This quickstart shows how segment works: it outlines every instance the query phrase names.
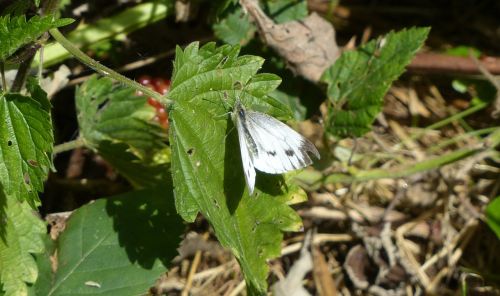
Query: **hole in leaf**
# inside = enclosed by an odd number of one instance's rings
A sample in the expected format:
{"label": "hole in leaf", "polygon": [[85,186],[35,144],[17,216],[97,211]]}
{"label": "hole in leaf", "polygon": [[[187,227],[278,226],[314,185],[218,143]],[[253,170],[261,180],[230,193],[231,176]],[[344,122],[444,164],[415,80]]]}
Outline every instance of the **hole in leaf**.
{"label": "hole in leaf", "polygon": [[187,154],[190,156],[193,155],[194,151],[194,148],[190,148],[187,150]]}
{"label": "hole in leaf", "polygon": [[12,146],[12,142],[10,139],[7,143],[8,146]]}
{"label": "hole in leaf", "polygon": [[24,176],[24,182],[28,185],[31,183],[29,174],[28,173],[24,173],[23,178]]}

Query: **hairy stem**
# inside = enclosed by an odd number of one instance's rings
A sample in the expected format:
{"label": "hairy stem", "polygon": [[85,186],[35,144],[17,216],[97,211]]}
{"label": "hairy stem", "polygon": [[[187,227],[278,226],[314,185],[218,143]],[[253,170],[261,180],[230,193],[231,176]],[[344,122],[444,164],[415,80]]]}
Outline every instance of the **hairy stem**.
{"label": "hairy stem", "polygon": [[84,147],[85,146],[85,142],[83,138],[79,137],[80,138],[54,146],[53,153],[54,155],[57,154],[71,150],[78,148]]}
{"label": "hairy stem", "polygon": [[157,100],[163,104],[167,106],[171,104],[171,100],[169,100],[163,96],[159,93],[152,90],[142,85],[135,81],[128,78],[105,66],[101,64],[84,53],[62,35],[58,29],[52,29],[49,31],[56,41],[57,41],[76,58],[89,67],[93,69],[102,75],[111,78],[137,90]]}

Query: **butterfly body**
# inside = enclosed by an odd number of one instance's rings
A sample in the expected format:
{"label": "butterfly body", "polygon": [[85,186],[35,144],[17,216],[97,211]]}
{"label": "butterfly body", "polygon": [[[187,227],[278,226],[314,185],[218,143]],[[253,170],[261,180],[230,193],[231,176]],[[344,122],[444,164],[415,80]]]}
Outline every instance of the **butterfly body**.
{"label": "butterfly body", "polygon": [[313,162],[307,153],[312,153],[316,158],[320,158],[319,153],[314,145],[308,140],[282,122],[266,114],[254,111],[246,110],[239,100],[236,100],[232,114],[232,118],[237,128],[243,167],[246,181],[250,195],[254,190],[255,180],[256,174],[255,169],[266,173],[275,174],[279,174],[305,167]]}

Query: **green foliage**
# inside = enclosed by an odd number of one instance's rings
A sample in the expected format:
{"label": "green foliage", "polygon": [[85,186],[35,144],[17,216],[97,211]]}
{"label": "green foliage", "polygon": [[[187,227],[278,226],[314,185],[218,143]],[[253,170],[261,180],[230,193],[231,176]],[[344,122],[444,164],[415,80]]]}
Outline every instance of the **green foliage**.
{"label": "green foliage", "polygon": [[242,9],[238,5],[230,12],[219,22],[213,25],[214,34],[223,41],[228,44],[234,45],[238,44],[243,45],[247,44],[253,37],[256,30],[255,26],[250,22],[248,15],[244,13]]}
{"label": "green foliage", "polygon": [[306,0],[269,0],[264,2],[263,8],[267,15],[272,18],[275,22],[279,24],[291,21],[304,19],[308,15],[307,2]]}
{"label": "green foliage", "polygon": [[3,190],[0,190],[0,218],[2,222],[0,229],[0,284],[0,294],[5,293],[4,295],[26,295],[28,290],[27,284],[32,284],[36,281],[38,274],[38,270],[32,254],[43,252],[44,247],[42,237],[46,232],[45,224],[38,218],[27,203],[23,201],[19,201],[15,196],[5,196]]}
{"label": "green foliage", "polygon": [[322,77],[322,81],[328,84],[328,96],[331,103],[325,125],[326,131],[339,137],[360,136],[371,130],[371,125],[381,109],[384,96],[393,81],[404,71],[404,67],[409,63],[428,35],[429,28],[414,28],[397,32],[392,32],[377,41],[374,40],[354,51],[348,51],[343,53],[333,66],[326,70]]}
{"label": "green foliage", "polygon": [[50,29],[67,25],[74,21],[71,19],[55,19],[51,16],[47,16],[43,17],[35,16],[27,21],[25,15],[17,16],[13,16],[7,15],[0,18],[0,61],[4,61],[18,49],[27,43],[35,41],[39,36]]}
{"label": "green foliage", "polygon": [[44,91],[31,79],[27,85],[31,93],[31,97],[14,93],[0,94],[0,136],[0,182],[6,195],[22,200],[27,200],[33,207],[39,203],[37,192],[43,192],[43,183],[47,176],[51,163],[53,143],[52,124],[50,114],[50,104]]}
{"label": "green foliage", "polygon": [[500,240],[500,196],[499,196],[489,203],[486,209],[486,222],[495,233]]}
{"label": "green foliage", "polygon": [[[123,176],[133,184],[137,188],[144,188],[167,182],[165,180],[170,176],[169,165],[166,161],[158,161],[155,159],[149,162],[140,159],[135,155],[128,151],[128,146],[124,143],[112,143],[108,141],[102,141],[97,148],[97,150],[102,157],[108,162]],[[157,155],[162,155],[167,154],[167,161],[171,150],[165,149],[160,151],[159,151]]]}
{"label": "green foliage", "polygon": [[3,16],[7,15],[16,16],[20,15],[25,14],[28,9],[32,6],[33,0],[16,0],[18,1],[14,1],[6,7],[1,11],[1,15]]}
{"label": "green foliage", "polygon": [[250,294],[264,294],[266,290],[267,259],[279,255],[283,231],[298,230],[301,226],[301,219],[287,204],[293,196],[298,195],[303,197],[297,187],[291,186],[287,187],[282,176],[258,174],[254,196],[249,196],[245,184],[241,163],[237,132],[228,133],[234,128],[231,121],[226,115],[228,110],[225,106],[234,104],[235,97],[239,97],[244,105],[251,109],[265,111],[275,116],[290,117],[290,111],[285,105],[266,95],[278,86],[280,79],[273,74],[256,74],[263,62],[262,58],[254,56],[244,56],[238,57],[239,47],[226,45],[218,48],[212,42],[198,49],[198,43],[194,43],[183,50],[177,49],[171,88],[169,96],[174,102],[170,112],[171,125],[170,130],[170,142],[172,146],[172,173],[174,182],[176,207],[179,214],[187,221],[193,221],[200,211],[212,225],[221,244],[230,249],[238,260],[242,268]]}
{"label": "green foliage", "polygon": [[167,161],[155,159],[160,154],[170,154],[165,142],[167,134],[153,119],[155,115],[155,109],[146,103],[146,96],[138,96],[132,88],[114,84],[111,79],[93,76],[77,89],[76,97],[77,116],[80,128],[80,132],[87,145],[94,149],[135,186],[140,188],[154,185],[165,180],[168,170]]}
{"label": "green foliage", "polygon": [[154,108],[147,104],[146,97],[136,95],[135,90],[131,88],[120,85],[114,84],[110,78],[100,78],[93,76],[78,88],[76,92],[76,100],[77,116],[81,135],[89,146],[96,148],[104,141],[109,141],[115,143],[126,143],[138,155],[142,157],[147,156],[152,150],[166,147],[162,140],[166,140],[166,135],[160,126],[153,121],[155,114]]}
{"label": "green foliage", "polygon": [[[45,275],[36,282],[37,295],[134,295],[144,295],[160,274],[166,271],[166,267],[174,257],[184,229],[182,221],[175,213],[171,183],[155,188],[133,192],[106,199],[100,199],[93,203],[84,206],[75,211],[68,220],[65,231],[60,235],[56,244],[56,253],[49,253],[38,258],[40,272]],[[57,257],[57,269],[54,273],[47,263],[49,254]]]}
{"label": "green foliage", "polygon": [[293,115],[294,119],[299,120],[304,120],[306,115],[306,107],[303,106],[300,101],[299,97],[291,94],[289,94],[283,91],[277,89],[271,92],[271,96],[275,98],[284,104],[288,106],[293,111]]}
{"label": "green foliage", "polygon": [[[124,34],[130,33],[161,20],[173,13],[173,0],[165,0],[161,1],[150,1],[133,6],[121,12],[106,18],[102,18],[91,24],[79,26],[77,30],[72,31],[67,37],[71,42],[80,48],[86,48],[87,46],[94,45],[107,40],[119,39],[123,39]],[[45,46],[43,63],[45,67],[51,66],[60,62],[72,56],[60,43],[52,43]]]}
{"label": "green foliage", "polygon": [[[245,45],[254,37],[257,28],[249,19],[248,14],[244,13],[239,5],[231,5],[227,4],[228,7],[219,21],[213,25],[213,29],[216,36],[227,44],[236,45],[236,44]],[[263,2],[263,10],[278,24],[290,21],[299,20],[308,16],[307,1],[301,0],[272,0]]]}

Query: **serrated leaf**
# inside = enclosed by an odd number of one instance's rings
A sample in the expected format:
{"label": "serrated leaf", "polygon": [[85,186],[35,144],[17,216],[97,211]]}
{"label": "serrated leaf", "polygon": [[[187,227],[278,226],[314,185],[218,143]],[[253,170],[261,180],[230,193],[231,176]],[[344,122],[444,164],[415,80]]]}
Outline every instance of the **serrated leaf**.
{"label": "serrated leaf", "polygon": [[264,10],[268,16],[272,18],[275,22],[279,24],[291,21],[299,20],[303,19],[308,16],[307,1],[305,0],[270,0],[264,2]]}
{"label": "serrated leaf", "polygon": [[38,270],[32,254],[43,252],[44,246],[42,238],[46,231],[45,224],[35,214],[35,213],[26,202],[20,201],[14,196],[5,196],[0,184],[0,217],[2,225],[0,231],[0,293],[4,292],[4,295],[27,295],[28,291],[27,284],[32,284],[36,281],[38,274]]}
{"label": "serrated leaf", "polygon": [[279,85],[276,76],[271,74],[256,74],[263,62],[262,58],[254,56],[244,56],[238,57],[239,47],[227,45],[217,48],[211,43],[199,49],[196,42],[183,50],[177,48],[173,78],[169,96],[174,102],[170,114],[170,141],[172,148],[172,173],[174,182],[176,209],[186,221],[193,221],[198,212],[202,213],[212,225],[221,244],[230,249],[238,260],[244,273],[249,293],[253,295],[263,294],[266,290],[267,259],[279,255],[283,230],[298,230],[301,226],[301,219],[286,203],[294,196],[286,188],[283,176],[258,174],[257,179],[255,196],[250,197],[246,189],[241,163],[239,147],[236,131],[230,132],[233,128],[231,120],[226,116],[228,110],[226,106],[233,104],[237,95],[248,109],[259,109],[275,115],[290,116],[288,107],[265,95]]}
{"label": "serrated leaf", "polygon": [[7,15],[0,18],[0,61],[4,61],[18,49],[27,43],[35,41],[39,36],[50,29],[67,25],[74,21],[71,19],[54,19],[53,16],[46,16],[42,17],[38,16],[33,17],[27,21],[25,16],[13,16]]}
{"label": "serrated leaf", "polygon": [[413,28],[396,32],[391,32],[378,42],[374,40],[354,51],[345,51],[333,66],[326,70],[322,77],[322,81],[328,84],[328,95],[332,105],[329,109],[326,125],[327,132],[340,137],[355,136],[361,136],[371,130],[371,125],[381,109],[384,96],[393,81],[399,77],[406,66],[424,42],[429,32],[429,28]]}
{"label": "serrated leaf", "polygon": [[52,280],[47,284],[47,277],[40,278],[36,285],[37,295],[51,296],[66,295],[144,295],[160,274],[166,271],[166,267],[177,253],[176,249],[180,241],[180,236],[184,230],[183,222],[175,212],[171,183],[160,187],[127,193],[106,199],[101,199],[80,208],[73,213],[67,222],[65,230],[58,238],[56,253],[57,269],[54,274],[47,264],[40,264],[40,272],[52,274]]}
{"label": "serrated leaf", "polygon": [[500,196],[499,196],[489,203],[486,209],[486,221],[489,226],[494,232],[498,238],[499,240],[500,238]]}
{"label": "serrated leaf", "polygon": [[50,114],[50,105],[45,92],[31,79],[28,84],[32,97],[14,93],[0,94],[0,136],[0,181],[7,195],[11,195],[28,201],[33,206],[39,202],[37,192],[43,192],[43,183],[51,166],[53,142],[52,126]]}
{"label": "serrated leaf", "polygon": [[227,15],[218,22],[213,25],[213,28],[215,36],[223,41],[228,44],[235,45],[237,44],[242,45],[246,45],[253,37],[257,28],[250,22],[248,15],[244,13],[240,6],[236,6]]}
{"label": "serrated leaf", "polygon": [[[215,36],[226,43],[232,45],[238,44],[243,46],[249,43],[254,36],[257,29],[255,25],[250,20],[248,14],[243,11],[240,5],[233,5],[227,8],[222,17],[217,23],[214,23],[213,28]],[[299,20],[308,16],[307,1],[301,0],[274,0],[272,1],[266,1],[263,6],[264,11],[278,24],[290,21]]]}
{"label": "serrated leaf", "polygon": [[96,148],[104,141],[127,144],[131,150],[141,157],[147,157],[153,149],[161,149],[166,146],[163,142],[166,138],[166,134],[162,128],[152,120],[155,115],[154,108],[148,105],[145,96],[138,96],[132,88],[114,84],[110,78],[100,78],[93,76],[78,88],[76,92],[76,100],[77,116],[81,135],[89,146]]}

